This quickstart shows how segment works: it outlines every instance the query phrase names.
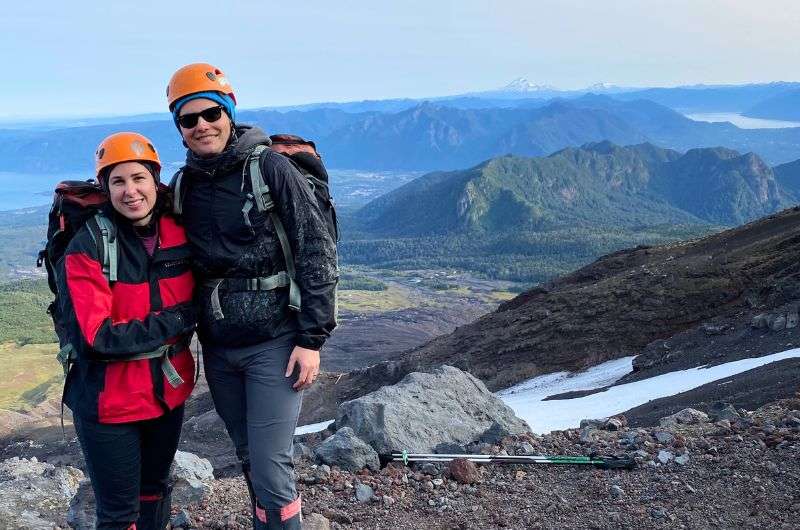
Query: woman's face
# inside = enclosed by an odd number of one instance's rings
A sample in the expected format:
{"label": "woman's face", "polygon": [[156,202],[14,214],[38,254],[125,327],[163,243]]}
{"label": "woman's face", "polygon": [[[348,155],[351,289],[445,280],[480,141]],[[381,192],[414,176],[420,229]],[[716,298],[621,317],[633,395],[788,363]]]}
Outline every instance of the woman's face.
{"label": "woman's face", "polygon": [[114,209],[137,226],[147,225],[152,217],[157,197],[157,186],[154,178],[146,166],[138,162],[125,162],[115,165],[108,176],[108,191],[110,200]]}
{"label": "woman's face", "polygon": [[188,102],[181,107],[179,117],[194,115],[196,123],[193,127],[189,128],[179,125],[182,137],[189,149],[196,155],[202,158],[208,158],[222,153],[226,147],[231,134],[231,120],[223,110],[219,114],[219,118],[213,121],[207,121],[200,113],[207,109],[219,107],[219,103],[208,99],[199,98]]}

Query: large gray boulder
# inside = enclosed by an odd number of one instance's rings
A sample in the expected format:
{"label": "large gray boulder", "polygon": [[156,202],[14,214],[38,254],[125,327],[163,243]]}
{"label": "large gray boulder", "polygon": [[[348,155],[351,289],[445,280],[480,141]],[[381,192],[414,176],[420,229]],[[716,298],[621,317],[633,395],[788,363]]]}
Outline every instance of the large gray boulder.
{"label": "large gray boulder", "polygon": [[365,467],[375,471],[380,470],[380,463],[378,455],[374,449],[356,436],[351,428],[344,427],[328,438],[316,449],[315,454],[318,460],[330,465],[335,465],[346,471],[355,472],[359,471]]}
{"label": "large gray boulder", "polygon": [[78,489],[79,484],[83,477],[83,472],[70,466],[58,467],[39,461],[35,458],[29,459],[13,457],[0,463],[0,528],[8,528],[32,530],[45,529],[50,530],[57,525],[65,525],[64,517],[66,513],[71,499]]}
{"label": "large gray boulder", "polygon": [[337,410],[336,429],[350,427],[357,437],[368,443],[379,453],[387,453],[396,450],[406,450],[410,452],[432,452],[440,444],[466,444],[478,439],[488,431],[515,434],[530,431],[530,427],[522,420],[515,416],[512,410],[489,391],[483,383],[472,375],[451,366],[442,366],[429,373],[411,373],[395,385],[387,386],[360,398],[342,403]]}
{"label": "large gray boulder", "polygon": [[67,518],[67,522],[72,530],[94,530],[96,525],[96,501],[93,488],[88,479],[81,482],[79,489],[70,502]]}
{"label": "large gray boulder", "polygon": [[173,505],[183,507],[209,498],[212,493],[211,483],[214,479],[212,464],[206,459],[201,458],[191,453],[178,450],[175,455],[172,470],[172,475],[174,482],[172,497]]}

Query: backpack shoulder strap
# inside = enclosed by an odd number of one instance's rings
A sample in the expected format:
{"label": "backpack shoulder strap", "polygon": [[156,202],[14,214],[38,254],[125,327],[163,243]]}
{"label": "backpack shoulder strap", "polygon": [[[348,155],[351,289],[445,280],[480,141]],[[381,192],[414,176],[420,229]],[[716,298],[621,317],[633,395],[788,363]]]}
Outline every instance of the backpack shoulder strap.
{"label": "backpack shoulder strap", "polygon": [[173,213],[176,217],[180,217],[182,213],[183,189],[182,185],[184,169],[179,169],[173,176],[169,186],[173,194]]}
{"label": "backpack shoulder strap", "polygon": [[87,222],[92,224],[88,227],[91,236],[97,246],[103,273],[106,278],[109,282],[113,282],[117,281],[118,259],[116,229],[112,222],[102,212],[98,212]]}
{"label": "backpack shoulder strap", "polygon": [[242,191],[245,192],[245,182],[249,180],[252,191],[246,195],[247,199],[242,210],[245,222],[252,230],[249,218],[249,212],[255,204],[258,211],[267,215],[272,223],[280,244],[285,261],[286,271],[289,277],[289,306],[292,310],[299,311],[301,306],[301,297],[299,287],[296,282],[296,271],[292,252],[288,236],[284,226],[275,210],[275,205],[271,195],[269,187],[264,178],[261,168],[262,155],[270,149],[266,145],[258,144],[252,151],[243,167]]}

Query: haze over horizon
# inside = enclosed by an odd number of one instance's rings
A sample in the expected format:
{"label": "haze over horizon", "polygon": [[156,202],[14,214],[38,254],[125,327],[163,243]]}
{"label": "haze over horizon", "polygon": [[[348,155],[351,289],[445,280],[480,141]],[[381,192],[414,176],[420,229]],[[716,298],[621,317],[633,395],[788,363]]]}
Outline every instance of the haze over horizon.
{"label": "haze over horizon", "polygon": [[50,1],[6,6],[0,43],[10,82],[0,84],[0,119],[109,116],[164,112],[164,86],[175,68],[190,62],[209,61],[221,67],[233,83],[241,108],[251,108],[372,99],[437,97],[499,88],[522,76],[535,84],[575,90],[600,82],[623,86],[672,86],[702,84],[738,84],[791,80],[800,67],[796,30],[800,25],[800,5],[789,0],[771,0],[757,4],[746,1],[692,0],[662,1],[610,0],[601,4],[553,0],[490,2],[485,0],[447,1],[432,4],[415,0],[400,5],[350,1],[332,5],[316,0],[304,3],[302,9],[286,4],[265,5],[253,0],[222,6],[207,0],[161,4],[153,0],[98,5],[84,0],[68,4]]}

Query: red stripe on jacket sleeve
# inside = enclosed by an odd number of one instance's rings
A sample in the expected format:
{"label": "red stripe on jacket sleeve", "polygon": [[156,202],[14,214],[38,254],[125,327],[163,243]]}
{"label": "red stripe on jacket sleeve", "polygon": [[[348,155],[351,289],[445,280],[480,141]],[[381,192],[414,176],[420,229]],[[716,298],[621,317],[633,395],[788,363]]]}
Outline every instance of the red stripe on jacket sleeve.
{"label": "red stripe on jacket sleeve", "polygon": [[107,280],[103,274],[100,264],[84,253],[76,253],[65,256],[66,283],[81,333],[88,344],[93,344],[99,329],[105,320],[111,317],[112,305],[112,294]]}

